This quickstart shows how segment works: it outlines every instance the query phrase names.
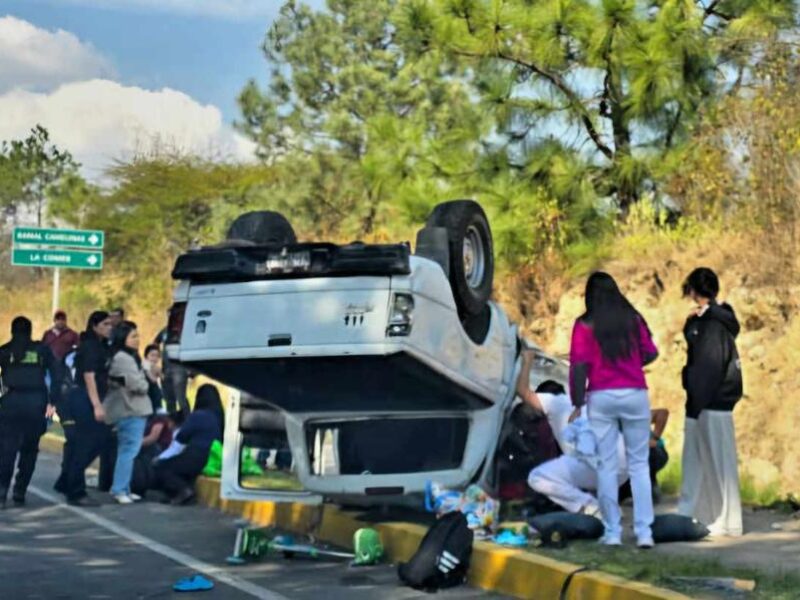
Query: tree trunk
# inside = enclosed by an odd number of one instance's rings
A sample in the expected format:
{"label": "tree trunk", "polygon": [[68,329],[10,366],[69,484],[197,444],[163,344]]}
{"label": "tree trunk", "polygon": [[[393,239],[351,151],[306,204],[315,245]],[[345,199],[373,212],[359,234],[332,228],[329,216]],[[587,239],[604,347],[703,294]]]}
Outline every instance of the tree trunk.
{"label": "tree trunk", "polygon": [[631,139],[630,129],[625,111],[622,91],[622,83],[618,74],[615,69],[609,67],[609,90],[610,112],[614,143],[613,169],[617,180],[617,199],[623,220],[628,215],[631,205],[638,200],[638,191],[635,183],[627,180],[620,180],[620,164],[632,156]]}

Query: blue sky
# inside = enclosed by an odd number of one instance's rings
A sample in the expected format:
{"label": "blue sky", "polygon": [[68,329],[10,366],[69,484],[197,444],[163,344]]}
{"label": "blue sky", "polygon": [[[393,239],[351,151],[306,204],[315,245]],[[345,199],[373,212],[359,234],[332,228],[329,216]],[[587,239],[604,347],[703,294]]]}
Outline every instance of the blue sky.
{"label": "blue sky", "polygon": [[167,87],[182,91],[204,104],[210,103],[220,108],[228,122],[237,117],[236,96],[248,78],[266,79],[266,65],[260,50],[260,45],[269,24],[281,6],[277,0],[264,0],[265,9],[239,18],[211,13],[199,9],[197,14],[185,11],[160,10],[133,2],[113,8],[100,8],[93,2],[80,3],[61,0],[3,0],[0,4],[0,15],[14,15],[46,30],[63,29],[90,43],[112,63],[121,83],[152,89]]}
{"label": "blue sky", "polygon": [[[253,160],[253,145],[232,127],[239,115],[236,98],[248,79],[254,78],[265,85],[269,71],[260,48],[267,30],[278,14],[284,0],[0,0],[0,140],[21,139],[38,123],[48,129],[56,145],[70,151],[82,163],[86,176],[102,182],[104,171],[116,160],[125,160],[135,153],[170,150],[238,160]],[[326,0],[304,0],[315,8],[323,8]]]}

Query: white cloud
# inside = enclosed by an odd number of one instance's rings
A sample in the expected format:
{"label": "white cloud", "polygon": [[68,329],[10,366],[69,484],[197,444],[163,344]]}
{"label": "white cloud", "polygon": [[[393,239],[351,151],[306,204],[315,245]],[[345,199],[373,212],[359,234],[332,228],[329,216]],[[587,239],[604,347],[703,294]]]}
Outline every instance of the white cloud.
{"label": "white cloud", "polygon": [[[243,19],[257,17],[273,17],[278,14],[280,7],[284,4],[284,0],[65,0],[72,4],[92,6],[107,9],[123,9],[150,12],[166,12],[193,15],[199,15],[232,19]],[[305,0],[304,3],[320,9],[325,4],[325,0]]]}
{"label": "white cloud", "polygon": [[166,147],[205,155],[247,160],[253,157],[253,145],[224,123],[221,111],[213,105],[202,105],[184,93],[167,88],[156,91],[122,85],[108,80],[97,79],[88,81],[68,83],[49,93],[34,92],[17,89],[0,95],[0,140],[25,137],[32,126],[40,124],[49,130],[52,139],[59,147],[69,150],[84,166],[84,173],[92,179],[101,180],[103,170],[115,159],[130,157],[133,152],[149,149],[154,142]]}
{"label": "white cloud", "polygon": [[64,30],[48,31],[37,27],[26,21],[10,16],[0,18],[0,93],[15,88],[29,89],[42,91],[53,89],[59,85],[67,82],[107,76],[114,73],[110,63],[89,44],[83,42],[73,34]]}

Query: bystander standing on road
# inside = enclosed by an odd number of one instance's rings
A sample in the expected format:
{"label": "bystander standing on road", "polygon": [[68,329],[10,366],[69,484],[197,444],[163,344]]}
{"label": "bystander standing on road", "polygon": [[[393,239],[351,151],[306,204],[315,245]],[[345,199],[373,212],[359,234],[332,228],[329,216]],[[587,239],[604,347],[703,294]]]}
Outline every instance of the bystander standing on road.
{"label": "bystander standing on road", "polygon": [[[116,463],[116,451],[117,447],[116,430],[111,428],[111,432],[99,455],[99,467],[97,481],[97,490],[104,492],[110,492],[113,483],[114,467]],[[108,314],[111,322],[111,330],[107,342],[110,352],[111,339],[116,328],[123,323],[125,316],[125,311],[121,306],[110,310]]]}
{"label": "bystander standing on road", "polygon": [[155,467],[157,486],[169,496],[173,504],[186,504],[194,498],[194,481],[199,476],[206,464],[211,446],[214,440],[222,440],[224,416],[220,395],[216,387],[210,384],[204,384],[198,390],[193,411],[180,428],[176,436],[176,441],[185,446],[178,455],[158,462]]}
{"label": "bystander standing on road", "polygon": [[143,369],[148,380],[148,395],[151,401],[154,414],[163,411],[162,373],[161,362],[161,352],[159,346],[155,344],[150,344],[145,348],[144,357],[142,364]]}
{"label": "bystander standing on road", "polygon": [[125,311],[122,307],[118,307],[110,310],[108,313],[111,324],[112,330],[118,326],[124,321],[125,317]]}
{"label": "bystander standing on road", "polygon": [[683,476],[678,513],[693,517],[707,525],[712,536],[741,536],[743,531],[733,409],[743,394],[741,366],[735,340],[741,328],[731,306],[717,303],[720,283],[715,273],[707,268],[698,268],[690,274],[684,285],[683,291],[696,305],[686,322],[684,330],[688,350],[686,366],[683,371],[683,384],[687,397],[682,471]]}
{"label": "bystander standing on road", "polygon": [[158,344],[162,351],[163,374],[162,377],[162,388],[166,410],[170,413],[181,411],[188,413],[190,409],[187,397],[187,390],[189,375],[188,370],[182,365],[171,360],[168,355],[165,345],[167,333],[166,328],[158,334],[153,343]]}
{"label": "bystander standing on road", "polygon": [[79,344],[79,337],[77,333],[68,326],[66,311],[58,310],[54,313],[54,319],[53,326],[45,332],[42,338],[42,342],[49,347],[56,359],[60,361]]}
{"label": "bystander standing on road", "polygon": [[597,437],[599,463],[598,470],[598,499],[605,527],[605,534],[601,542],[607,545],[620,545],[622,532],[619,494],[617,442],[620,430],[623,436],[634,503],[634,529],[639,547],[649,548],[654,545],[651,527],[654,519],[651,483],[648,463],[651,415],[650,405],[643,367],[656,359],[658,354],[645,321],[621,292],[613,278],[606,273],[596,272],[588,278],[585,295],[586,311],[576,322],[573,330],[570,354],[570,372],[571,393],[575,410],[571,418],[577,418],[586,403],[591,427]]}
{"label": "bystander standing on road", "polygon": [[138,353],[140,341],[139,333],[135,324],[128,321],[124,321],[113,330],[111,351],[112,355],[109,371],[109,390],[103,402],[107,423],[116,427],[117,448],[111,493],[114,499],[121,504],[130,504],[142,498],[131,492],[130,486],[134,460],[140,450],[144,434],[147,417],[153,413],[152,403],[148,395],[149,382],[142,365],[142,360]]}
{"label": "bystander standing on road", "polygon": [[[17,505],[24,505],[27,488],[34,473],[37,458],[39,441],[47,426],[46,418],[52,416],[60,388],[61,374],[60,364],[46,345],[32,340],[32,322],[25,317],[19,316],[12,321],[10,342],[0,348],[0,506],[5,507],[15,465],[18,459],[18,469],[12,493],[13,502]],[[46,381],[48,375],[51,382],[49,390]]]}
{"label": "bystander standing on road", "polygon": [[111,322],[106,311],[95,311],[90,316],[85,330],[82,334],[76,361],[76,384],[66,400],[59,405],[60,415],[65,435],[72,446],[69,458],[63,466],[63,472],[55,489],[65,495],[70,504],[96,506],[97,502],[89,498],[86,491],[85,470],[99,455],[108,444],[111,436],[110,429],[105,423],[105,413],[102,402],[108,388],[109,348],[107,343],[111,332]]}

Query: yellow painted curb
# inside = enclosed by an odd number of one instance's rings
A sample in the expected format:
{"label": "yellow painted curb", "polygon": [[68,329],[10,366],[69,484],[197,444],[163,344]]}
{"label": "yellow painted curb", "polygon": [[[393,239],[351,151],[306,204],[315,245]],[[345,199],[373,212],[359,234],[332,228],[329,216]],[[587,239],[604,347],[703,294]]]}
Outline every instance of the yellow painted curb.
{"label": "yellow painted curb", "polygon": [[[319,539],[351,549],[353,535],[360,527],[372,527],[379,531],[388,558],[393,562],[407,561],[414,553],[426,531],[425,527],[416,524],[391,522],[377,524],[360,521],[355,513],[344,511],[332,505],[315,506],[266,502],[238,502],[221,500],[219,496],[220,485],[217,479],[199,478],[197,485],[198,497],[205,504],[231,514],[244,517],[260,526],[276,526],[300,533],[314,532]],[[475,542],[468,579],[472,586],[528,600],[559,600],[565,582],[570,575],[581,569],[580,565],[555,560],[548,557],[518,550],[502,548],[488,542]],[[595,571],[575,573],[564,600],[690,600],[686,595]]]}
{"label": "yellow painted curb", "polygon": [[[560,600],[563,586],[569,576],[575,572],[564,600],[690,600],[688,596],[653,586],[594,571],[579,571],[582,566],[523,551],[503,548],[486,542],[475,542],[468,580],[472,586],[527,600]],[[313,506],[301,504],[232,501],[220,499],[220,480],[200,477],[196,487],[199,502],[228,514],[242,517],[259,526],[275,526],[299,533],[314,533],[318,539],[347,548],[352,548],[353,535],[358,528],[372,527],[379,531],[388,558],[393,562],[407,561],[415,552],[426,530],[422,525],[394,522],[375,524],[358,520],[356,513],[344,511],[332,505]],[[61,453],[64,439],[47,433],[40,442],[40,449],[54,453]]]}

